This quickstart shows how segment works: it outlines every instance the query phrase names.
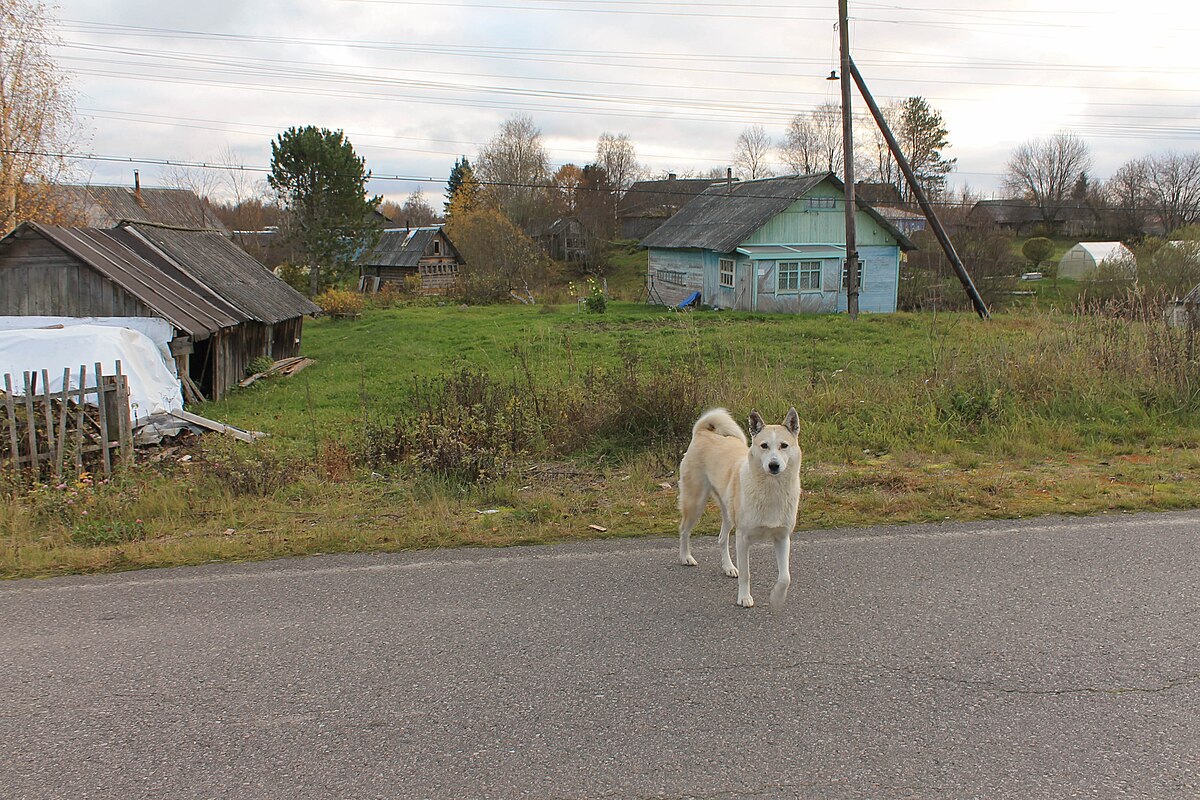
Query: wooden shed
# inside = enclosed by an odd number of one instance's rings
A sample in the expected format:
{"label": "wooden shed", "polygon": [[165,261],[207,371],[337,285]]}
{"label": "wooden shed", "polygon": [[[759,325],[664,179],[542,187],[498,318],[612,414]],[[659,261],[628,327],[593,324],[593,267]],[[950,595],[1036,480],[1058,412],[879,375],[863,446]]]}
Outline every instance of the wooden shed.
{"label": "wooden shed", "polygon": [[277,360],[299,354],[303,317],[321,310],[219,233],[127,224],[108,229],[54,227],[26,221],[0,241],[0,316],[119,317],[156,317],[166,320],[176,333],[170,347],[179,373],[189,375],[208,399],[218,399],[241,380],[250,362],[263,355]]}
{"label": "wooden shed", "polygon": [[463,263],[459,253],[440,225],[427,227],[387,229],[382,232],[376,246],[359,257],[360,279],[359,287],[361,291],[376,292],[386,284],[402,286],[409,277],[420,277],[420,292],[428,294],[444,294],[452,289],[458,277],[458,272]]}

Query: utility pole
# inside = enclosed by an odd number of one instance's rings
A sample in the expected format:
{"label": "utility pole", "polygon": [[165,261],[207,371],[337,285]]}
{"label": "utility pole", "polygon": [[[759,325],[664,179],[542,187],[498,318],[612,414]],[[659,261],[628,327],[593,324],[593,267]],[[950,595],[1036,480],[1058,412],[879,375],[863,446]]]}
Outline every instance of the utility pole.
{"label": "utility pole", "polygon": [[907,181],[909,186],[942,247],[945,254],[980,318],[986,320],[990,318],[990,312],[958,255],[949,237],[901,149],[882,112],[853,61],[848,56],[843,59],[843,78],[852,77],[886,141],[891,152]]}
{"label": "utility pole", "polygon": [[843,139],[845,210],[847,296],[847,310],[851,320],[857,319],[859,308],[859,264],[856,240],[856,223],[855,219],[857,208],[855,189],[852,127],[850,58],[848,20],[848,0],[839,0],[840,78]]}

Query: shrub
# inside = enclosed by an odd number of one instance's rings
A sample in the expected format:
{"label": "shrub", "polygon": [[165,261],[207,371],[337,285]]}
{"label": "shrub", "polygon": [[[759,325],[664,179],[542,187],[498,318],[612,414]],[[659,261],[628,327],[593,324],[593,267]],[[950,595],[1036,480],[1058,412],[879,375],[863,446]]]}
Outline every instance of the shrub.
{"label": "shrub", "polygon": [[267,356],[258,356],[250,361],[245,370],[246,377],[267,371],[274,365],[274,360]]}
{"label": "shrub", "polygon": [[314,298],[314,302],[321,307],[324,312],[334,318],[345,317],[354,317],[360,314],[365,306],[365,301],[363,295],[359,293],[341,289],[329,289]]}

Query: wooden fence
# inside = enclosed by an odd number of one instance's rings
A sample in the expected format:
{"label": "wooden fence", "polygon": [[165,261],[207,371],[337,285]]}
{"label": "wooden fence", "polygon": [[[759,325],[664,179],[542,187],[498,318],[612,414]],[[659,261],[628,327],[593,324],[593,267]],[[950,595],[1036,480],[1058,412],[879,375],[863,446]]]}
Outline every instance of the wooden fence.
{"label": "wooden fence", "polygon": [[0,421],[7,430],[0,444],[0,462],[35,475],[52,472],[57,477],[61,477],[67,465],[72,464],[77,472],[86,468],[99,470],[110,476],[115,462],[132,463],[133,451],[128,381],[117,360],[115,375],[103,375],[101,363],[93,365],[94,386],[84,388],[89,379],[87,366],[78,369],[77,388],[71,389],[71,369],[64,369],[62,391],[50,392],[48,370],[23,372],[23,391],[17,391],[13,374],[4,374],[4,417]]}

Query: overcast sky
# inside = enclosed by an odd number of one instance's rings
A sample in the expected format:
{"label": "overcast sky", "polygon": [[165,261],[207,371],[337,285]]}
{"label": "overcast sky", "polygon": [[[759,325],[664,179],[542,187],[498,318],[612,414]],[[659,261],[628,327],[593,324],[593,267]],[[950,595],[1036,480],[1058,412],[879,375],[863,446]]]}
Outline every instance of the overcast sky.
{"label": "overcast sky", "polygon": [[[447,0],[421,3],[403,0],[59,0],[60,64],[71,75],[87,139],[80,152],[137,159],[206,162],[234,160],[251,168],[269,165],[271,138],[289,126],[315,125],[344,130],[375,176],[370,190],[397,200],[418,189],[436,206],[456,157],[474,156],[508,116],[527,113],[541,128],[553,165],[591,161],[600,132],[629,133],[641,162],[654,172],[702,173],[731,163],[735,138],[747,125],[760,124],[778,141],[792,114],[838,98],[837,83],[824,80],[836,63],[836,0],[755,3],[714,0]],[[920,95],[944,115],[957,167],[951,182],[990,196],[998,191],[1009,151],[1026,140],[1067,130],[1084,137],[1095,155],[1094,179],[1104,180],[1125,161],[1160,151],[1200,151],[1200,16],[1191,0],[992,0],[985,11],[963,0],[851,1],[851,46],[860,70],[880,101]],[[94,160],[84,166],[93,183],[129,183],[136,167],[148,185],[170,185],[175,175],[162,166]]]}

